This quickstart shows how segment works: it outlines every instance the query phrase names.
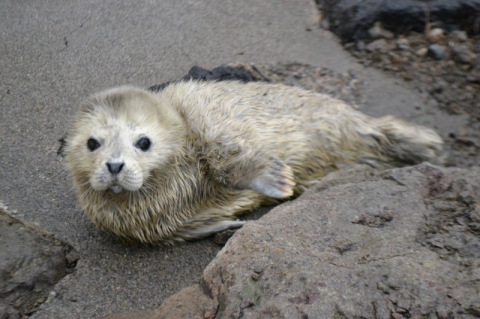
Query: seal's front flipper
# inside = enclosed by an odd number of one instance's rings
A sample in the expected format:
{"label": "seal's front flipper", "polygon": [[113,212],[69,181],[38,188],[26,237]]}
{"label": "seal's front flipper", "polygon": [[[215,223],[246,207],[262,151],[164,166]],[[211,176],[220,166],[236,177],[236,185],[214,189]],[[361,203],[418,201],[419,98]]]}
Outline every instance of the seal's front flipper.
{"label": "seal's front flipper", "polygon": [[238,142],[233,138],[227,136],[222,138],[223,141],[229,141],[229,143],[213,142],[206,143],[200,148],[204,150],[203,157],[208,165],[207,171],[213,179],[223,184],[228,187],[232,187],[236,189],[250,189],[272,198],[287,198],[293,195],[294,191],[295,183],[292,169],[281,159],[268,153],[264,149],[245,146],[243,141]]}
{"label": "seal's front flipper", "polygon": [[270,197],[277,198],[287,198],[293,195],[295,185],[293,173],[290,167],[286,163],[279,159],[273,159],[256,175],[249,179],[239,181],[238,187],[251,189]]}

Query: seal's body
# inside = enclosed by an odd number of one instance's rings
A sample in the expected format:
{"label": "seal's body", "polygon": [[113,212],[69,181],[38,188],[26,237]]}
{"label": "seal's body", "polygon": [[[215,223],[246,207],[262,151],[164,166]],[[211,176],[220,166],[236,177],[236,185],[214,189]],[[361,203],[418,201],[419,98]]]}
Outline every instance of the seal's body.
{"label": "seal's body", "polygon": [[200,238],[225,229],[239,227],[244,223],[235,219],[238,215],[252,210],[260,205],[297,195],[328,173],[349,164],[362,163],[383,167],[393,167],[435,159],[441,151],[442,139],[431,130],[388,117],[376,119],[366,116],[342,101],[320,94],[292,87],[255,82],[181,82],[168,86],[158,93],[131,87],[116,88],[95,95],[84,102],[66,138],[66,158],[81,205],[87,215],[99,228],[126,239],[136,239],[146,243],[172,244],[176,240]]}

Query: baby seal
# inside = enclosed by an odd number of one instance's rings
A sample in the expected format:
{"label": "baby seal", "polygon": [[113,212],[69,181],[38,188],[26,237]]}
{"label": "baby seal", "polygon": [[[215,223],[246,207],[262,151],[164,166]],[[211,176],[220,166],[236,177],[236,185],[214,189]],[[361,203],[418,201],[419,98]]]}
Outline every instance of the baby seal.
{"label": "baby seal", "polygon": [[115,88],[92,96],[82,104],[65,139],[66,162],[82,207],[88,217],[101,229],[122,238],[153,244],[166,244],[208,236],[216,232],[241,226],[244,222],[235,220],[238,215],[252,210],[261,205],[298,195],[328,173],[350,164],[363,163],[379,167],[392,167],[412,164],[435,159],[441,151],[443,141],[434,131],[390,117],[372,118],[361,113],[342,101],[317,93],[287,86],[255,82],[190,82],[173,83],[157,93],[134,87]]}

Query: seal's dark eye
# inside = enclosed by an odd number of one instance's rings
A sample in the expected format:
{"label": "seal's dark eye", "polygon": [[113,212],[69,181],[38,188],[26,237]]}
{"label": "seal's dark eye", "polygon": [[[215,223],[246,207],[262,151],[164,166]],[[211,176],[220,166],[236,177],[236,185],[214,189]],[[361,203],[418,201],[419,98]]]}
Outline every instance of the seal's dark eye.
{"label": "seal's dark eye", "polygon": [[95,150],[100,147],[100,144],[97,140],[93,138],[89,138],[87,142],[87,146],[89,150],[93,152]]}
{"label": "seal's dark eye", "polygon": [[150,148],[151,144],[150,138],[144,137],[137,141],[137,142],[135,146],[142,150],[142,151],[146,151]]}

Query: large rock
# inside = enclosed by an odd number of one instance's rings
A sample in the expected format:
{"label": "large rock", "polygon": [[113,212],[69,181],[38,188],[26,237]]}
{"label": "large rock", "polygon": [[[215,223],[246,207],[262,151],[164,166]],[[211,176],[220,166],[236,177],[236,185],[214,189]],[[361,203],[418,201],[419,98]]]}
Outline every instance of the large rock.
{"label": "large rock", "polygon": [[480,0],[363,0],[315,0],[328,20],[330,29],[345,42],[360,40],[370,37],[368,31],[376,22],[380,22],[385,28],[398,34],[403,34],[413,31],[422,32],[427,25],[441,27],[449,31],[461,29],[474,33],[480,32],[479,24],[480,6]]}
{"label": "large rock", "polygon": [[202,285],[183,290],[163,303],[161,308],[149,314],[148,318],[168,318],[176,309],[190,318],[474,318],[480,315],[480,167],[469,170],[436,167],[429,164],[380,172],[362,166],[330,174],[321,182],[298,199],[279,206],[257,221],[249,222],[241,228],[205,270]]}
{"label": "large rock", "polygon": [[68,273],[72,271],[78,257],[72,247],[62,242],[51,235],[39,229],[26,225],[9,215],[5,210],[0,207],[0,318],[19,318],[31,313],[42,303],[46,300],[50,291],[56,283]]}

